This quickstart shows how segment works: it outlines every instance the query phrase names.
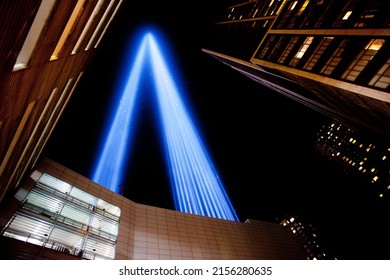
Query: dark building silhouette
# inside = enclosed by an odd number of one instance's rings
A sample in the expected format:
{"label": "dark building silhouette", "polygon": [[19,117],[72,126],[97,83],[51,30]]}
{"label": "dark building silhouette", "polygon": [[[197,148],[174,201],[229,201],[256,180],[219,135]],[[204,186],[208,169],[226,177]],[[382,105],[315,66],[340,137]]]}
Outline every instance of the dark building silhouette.
{"label": "dark building silhouette", "polygon": [[328,124],[324,125],[318,133],[318,137],[315,146],[318,151],[324,156],[330,160],[337,163],[345,172],[359,179],[366,181],[373,194],[380,199],[386,199],[390,188],[390,166],[389,162],[390,154],[390,146],[386,145],[381,141],[366,137],[359,133],[336,122],[331,122]]}
{"label": "dark building silhouette", "polygon": [[292,216],[281,221],[280,224],[284,226],[294,239],[304,251],[307,260],[318,260],[335,259],[334,257],[327,255],[326,249],[322,247],[321,243],[322,242],[318,241],[317,233],[313,225],[305,221],[301,218],[296,216]]}

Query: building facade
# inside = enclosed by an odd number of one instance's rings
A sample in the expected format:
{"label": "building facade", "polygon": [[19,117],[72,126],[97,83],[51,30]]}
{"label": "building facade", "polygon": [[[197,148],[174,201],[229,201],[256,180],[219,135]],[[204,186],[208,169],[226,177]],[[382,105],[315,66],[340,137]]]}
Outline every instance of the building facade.
{"label": "building facade", "polygon": [[344,169],[344,171],[366,181],[370,186],[375,196],[381,199],[387,198],[387,195],[390,189],[390,145],[383,145],[380,140],[377,142],[370,138],[367,138],[353,130],[333,121],[323,126],[317,135],[317,140],[315,147],[322,155],[336,163]]}
{"label": "building facade", "polygon": [[202,49],[208,54],[257,82],[336,120],[343,125],[386,142],[390,140],[390,39],[390,17],[386,11],[386,1],[382,0],[367,1],[357,0],[342,1],[332,0],[322,0],[244,1],[232,1],[222,19],[216,23],[215,30],[217,41],[212,44],[212,48]]}
{"label": "building facade", "polygon": [[320,242],[318,240],[316,231],[312,224],[305,221],[301,218],[296,216],[292,216],[292,217],[284,219],[279,223],[284,226],[294,238],[297,242],[303,249],[308,260],[317,260],[336,259],[327,255],[326,250],[320,246]]}
{"label": "building facade", "polygon": [[0,2],[0,62],[0,131],[1,135],[0,146],[0,203],[7,194],[17,187],[25,172],[29,172],[34,165],[68,102],[80,81],[110,24],[121,5],[122,0],[34,0],[30,1],[14,0],[8,0]]}
{"label": "building facade", "polygon": [[2,249],[0,254],[2,259],[135,259],[141,260],[152,259],[270,259],[305,259],[305,253],[282,224],[252,220],[237,222],[190,214],[136,203],[103,187],[51,160],[44,158],[22,182],[18,191],[3,204],[0,210],[1,232],[0,241]]}

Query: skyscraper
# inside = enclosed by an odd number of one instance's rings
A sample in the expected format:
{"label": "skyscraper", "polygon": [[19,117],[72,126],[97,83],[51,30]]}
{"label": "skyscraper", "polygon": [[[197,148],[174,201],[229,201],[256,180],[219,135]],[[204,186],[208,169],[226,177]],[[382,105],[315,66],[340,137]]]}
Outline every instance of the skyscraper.
{"label": "skyscraper", "polygon": [[0,50],[0,93],[0,129],[1,133],[0,150],[0,202],[5,198],[6,194],[18,186],[23,175],[33,167],[61,115],[96,51],[106,31],[121,5],[122,0],[95,0],[91,1],[81,0],[44,0],[30,1],[9,0],[0,2]]}
{"label": "skyscraper", "polygon": [[270,1],[232,1],[224,16],[215,26],[216,40],[205,52],[252,79],[278,92],[334,119],[346,126],[388,142],[390,138],[390,107],[389,78],[390,60],[389,27],[390,18],[385,8],[386,0],[367,1],[352,0],[348,1],[320,0]]}
{"label": "skyscraper", "polygon": [[368,138],[336,122],[331,122],[324,125],[318,133],[318,137],[315,146],[318,151],[324,156],[338,164],[347,172],[364,180],[369,183],[374,194],[380,199],[387,198],[387,194],[390,188],[389,160],[390,156],[390,146],[385,145],[380,141],[374,141],[376,139]]}

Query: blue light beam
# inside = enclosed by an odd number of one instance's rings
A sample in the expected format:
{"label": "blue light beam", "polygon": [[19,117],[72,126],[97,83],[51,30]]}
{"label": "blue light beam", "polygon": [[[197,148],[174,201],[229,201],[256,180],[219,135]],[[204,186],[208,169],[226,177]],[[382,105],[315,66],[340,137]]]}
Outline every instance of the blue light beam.
{"label": "blue light beam", "polygon": [[103,143],[98,162],[91,177],[93,181],[117,193],[121,193],[120,187],[123,183],[123,174],[126,164],[127,151],[130,144],[129,134],[131,133],[135,102],[139,88],[141,73],[148,57],[151,63],[153,78],[160,115],[161,131],[171,182],[172,193],[176,210],[188,213],[234,221],[238,221],[238,218],[202,141],[189,114],[165,62],[153,34],[147,33],[143,39],[115,112]]}
{"label": "blue light beam", "polygon": [[172,78],[155,39],[151,34],[147,34],[148,44],[150,52],[156,91],[161,116],[163,137],[165,141],[165,148],[167,155],[167,162],[169,167],[175,206],[178,211],[228,220],[238,221],[238,218],[208,154],[185,106],[181,99],[177,88]]}
{"label": "blue light beam", "polygon": [[139,81],[145,56],[146,46],[146,39],[144,38],[138,51],[137,55],[121,97],[118,104],[107,135],[103,143],[104,143],[98,162],[92,176],[93,181],[117,193],[120,193],[120,186],[123,182],[123,173],[126,163],[126,152],[129,145],[129,138],[128,136],[131,130],[131,125],[134,106],[139,85]]}

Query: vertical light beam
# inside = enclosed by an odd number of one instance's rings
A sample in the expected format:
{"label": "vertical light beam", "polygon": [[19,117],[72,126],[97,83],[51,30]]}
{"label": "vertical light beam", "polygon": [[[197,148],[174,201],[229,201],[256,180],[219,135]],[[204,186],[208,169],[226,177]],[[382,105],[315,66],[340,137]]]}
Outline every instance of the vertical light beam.
{"label": "vertical light beam", "polygon": [[115,192],[120,193],[120,186],[123,182],[123,172],[126,161],[125,157],[127,148],[129,145],[129,135],[131,128],[131,124],[138,87],[143,64],[145,59],[146,41],[144,38],[139,49],[133,66],[131,70],[126,84],[121,97],[119,101],[109,128],[107,135],[104,140],[102,149],[99,155],[99,159],[92,175],[92,180],[97,183]]}
{"label": "vertical light beam", "polygon": [[162,129],[172,185],[175,206],[177,210],[184,212],[223,219],[228,220],[238,221],[238,218],[226,193],[219,177],[205,148],[188,111],[187,111],[169,71],[154,37],[150,33],[146,35],[151,57],[152,69],[154,78],[162,125]]}
{"label": "vertical light beam", "polygon": [[171,180],[171,184],[176,210],[188,213],[235,221],[239,221],[236,214],[199,134],[182,100],[154,37],[149,32],[143,39],[123,92],[116,109],[99,155],[99,159],[92,175],[92,180],[105,187],[120,194],[120,187],[123,182],[123,173],[126,163],[127,150],[130,143],[128,135],[131,131],[133,114],[136,97],[139,89],[139,81],[147,55],[149,55],[160,114],[162,139],[164,143],[167,163]]}

